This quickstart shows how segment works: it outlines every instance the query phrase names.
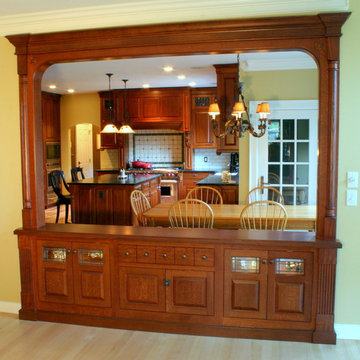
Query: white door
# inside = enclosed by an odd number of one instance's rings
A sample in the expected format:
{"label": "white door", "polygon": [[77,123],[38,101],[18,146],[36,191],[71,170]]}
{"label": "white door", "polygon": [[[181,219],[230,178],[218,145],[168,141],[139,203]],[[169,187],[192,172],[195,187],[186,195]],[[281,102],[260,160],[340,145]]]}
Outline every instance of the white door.
{"label": "white door", "polygon": [[[292,205],[316,205],[317,183],[318,135],[318,100],[303,100],[285,101],[269,101],[271,112],[270,117],[271,123],[268,127],[265,135],[261,139],[250,136],[249,147],[250,160],[249,165],[249,190],[262,185],[275,187],[284,195],[285,204]],[[250,102],[251,121],[256,129],[256,106],[258,102]]]}
{"label": "white door", "polygon": [[93,141],[92,128],[92,124],[77,124],[76,127],[76,166],[82,167],[84,172],[85,178],[93,178]]}

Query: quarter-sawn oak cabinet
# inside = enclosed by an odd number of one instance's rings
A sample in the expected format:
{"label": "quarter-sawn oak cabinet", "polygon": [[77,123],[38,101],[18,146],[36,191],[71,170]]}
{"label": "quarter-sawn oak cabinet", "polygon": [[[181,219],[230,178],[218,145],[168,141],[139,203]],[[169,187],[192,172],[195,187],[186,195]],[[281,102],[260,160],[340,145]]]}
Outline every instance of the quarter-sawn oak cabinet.
{"label": "quarter-sawn oak cabinet", "polygon": [[191,144],[193,148],[216,148],[216,138],[212,128],[212,124],[209,120],[208,111],[209,105],[215,101],[216,95],[216,88],[200,88],[198,89],[193,89],[191,93]]}

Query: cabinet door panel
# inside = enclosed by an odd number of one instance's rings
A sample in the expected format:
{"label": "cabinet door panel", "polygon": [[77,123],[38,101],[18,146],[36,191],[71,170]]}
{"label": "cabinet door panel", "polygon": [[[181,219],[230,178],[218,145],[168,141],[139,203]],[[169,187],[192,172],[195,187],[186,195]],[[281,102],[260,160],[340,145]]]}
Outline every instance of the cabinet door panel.
{"label": "cabinet door panel", "polygon": [[142,100],[142,112],[144,120],[149,119],[155,118],[159,118],[160,116],[160,97],[144,97]]}
{"label": "cabinet door panel", "polygon": [[75,300],[77,304],[88,306],[109,307],[111,306],[110,276],[110,261],[109,248],[107,245],[99,244],[87,244],[73,243],[73,258],[74,278]]}
{"label": "cabinet door panel", "polygon": [[163,282],[165,278],[165,270],[136,268],[130,268],[120,267],[120,289],[122,289],[120,295],[120,307],[124,309],[155,311],[165,311],[165,288]]}
{"label": "cabinet door panel", "polygon": [[181,107],[182,101],[181,96],[162,96],[161,98],[160,107],[160,111],[161,117],[166,118],[179,118],[181,119],[182,112],[181,111]]}
{"label": "cabinet door panel", "polygon": [[311,321],[312,278],[313,270],[313,254],[304,252],[269,252],[269,257],[273,264],[269,264],[268,291],[268,319],[278,320]]}
{"label": "cabinet door panel", "polygon": [[94,192],[95,207],[94,210],[96,219],[95,224],[109,225],[113,224],[113,216],[112,193],[112,189],[99,187],[95,187]]}
{"label": "cabinet door panel", "polygon": [[227,317],[250,318],[255,319],[266,319],[266,303],[267,281],[267,270],[266,265],[261,262],[267,258],[267,252],[261,251],[239,251],[225,250],[225,257],[224,302],[224,315]]}
{"label": "cabinet door panel", "polygon": [[188,314],[211,315],[214,314],[214,276],[213,272],[189,271],[168,270],[166,273],[167,280],[170,280],[170,284],[166,289],[166,308],[167,312]]}
{"label": "cabinet door panel", "polygon": [[38,242],[37,248],[38,264],[38,275],[39,297],[40,301],[60,303],[73,303],[74,299],[73,290],[73,280],[71,258],[68,253],[69,245],[66,243],[46,241]]}

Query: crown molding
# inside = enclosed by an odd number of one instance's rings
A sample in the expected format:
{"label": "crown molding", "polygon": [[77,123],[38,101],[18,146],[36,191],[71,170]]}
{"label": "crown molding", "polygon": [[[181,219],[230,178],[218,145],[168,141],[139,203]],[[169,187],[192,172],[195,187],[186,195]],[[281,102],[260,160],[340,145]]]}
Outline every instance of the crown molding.
{"label": "crown molding", "polygon": [[180,1],[156,0],[149,1],[143,0],[129,0],[120,4],[77,8],[71,8],[64,10],[47,11],[0,16],[0,36],[25,33],[38,33],[110,27],[170,23],[192,21],[232,19],[240,18],[295,14],[306,14],[323,12],[344,11],[349,9],[349,0],[320,0],[316,1],[310,0],[241,0],[196,0],[184,0]]}

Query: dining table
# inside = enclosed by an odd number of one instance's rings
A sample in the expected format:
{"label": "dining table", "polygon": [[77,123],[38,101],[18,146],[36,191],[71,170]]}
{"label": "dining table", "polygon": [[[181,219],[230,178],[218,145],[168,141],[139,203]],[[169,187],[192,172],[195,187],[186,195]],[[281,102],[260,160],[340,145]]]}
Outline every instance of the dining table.
{"label": "dining table", "polygon": [[[286,230],[297,230],[316,231],[316,205],[284,205],[288,216],[286,227]],[[247,204],[209,204],[214,214],[214,228],[223,229],[240,229],[240,214],[242,210]],[[172,203],[160,203],[143,213],[143,214],[153,226],[164,226],[169,227],[170,223],[168,214]]]}

